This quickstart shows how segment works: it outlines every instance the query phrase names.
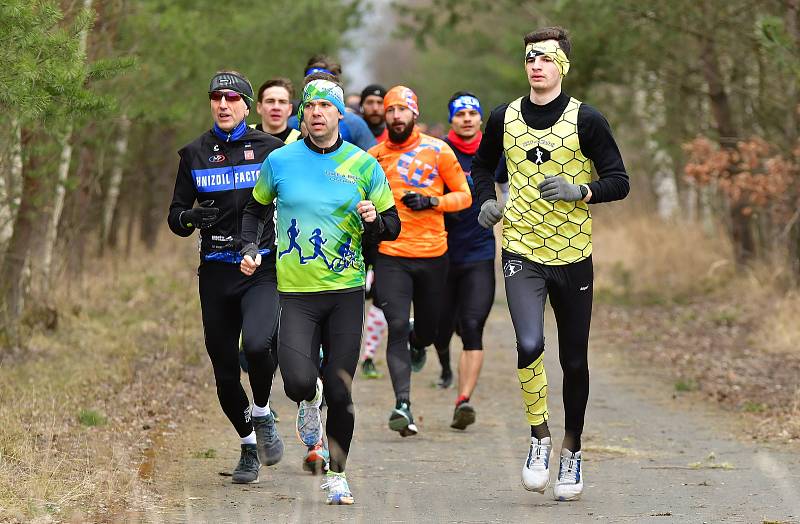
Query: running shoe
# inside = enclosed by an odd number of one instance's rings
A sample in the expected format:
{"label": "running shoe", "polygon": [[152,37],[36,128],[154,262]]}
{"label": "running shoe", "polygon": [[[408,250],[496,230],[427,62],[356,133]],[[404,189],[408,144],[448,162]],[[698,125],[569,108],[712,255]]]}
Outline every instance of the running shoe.
{"label": "running shoe", "polygon": [[437,387],[441,389],[447,389],[453,386],[453,380],[454,376],[453,375],[452,370],[442,370],[442,372],[439,380],[436,384]]}
{"label": "running shoe", "polygon": [[578,500],[582,493],[583,488],[582,463],[582,452],[580,451],[574,453],[567,449],[562,449],[560,457],[560,463],[558,477],[554,487],[554,498],[558,501],[571,501]]}
{"label": "running shoe", "polygon": [[284,445],[277,431],[273,414],[271,413],[265,416],[252,416],[253,427],[256,435],[259,459],[263,465],[270,466],[278,463],[282,458],[284,449]]}
{"label": "running shoe", "polygon": [[354,504],[354,499],[348,484],[345,473],[335,473],[328,470],[326,477],[326,482],[321,485],[322,489],[327,490],[327,504],[332,505],[350,505]]}
{"label": "running shoe", "polygon": [[411,336],[414,330],[414,318],[409,318],[409,341],[408,346],[411,358],[411,368],[413,372],[418,372],[423,369],[426,361],[426,348],[417,348],[411,345]]}
{"label": "running shoe", "polygon": [[259,463],[257,444],[242,444],[240,458],[238,463],[232,474],[232,482],[238,484],[255,483],[259,482],[259,471],[261,464]]}
{"label": "running shoe", "polygon": [[398,401],[390,416],[389,422],[389,426],[391,430],[399,432],[402,437],[412,436],[417,434],[418,430],[415,424],[411,413],[409,404],[406,402]]}
{"label": "running shoe", "polygon": [[456,406],[450,427],[455,429],[464,430],[470,425],[474,423],[476,419],[476,413],[474,408],[467,402],[463,402]]}
{"label": "running shoe", "polygon": [[366,358],[362,363],[362,374],[365,378],[372,379],[377,379],[382,377],[382,373],[379,372],[374,362],[371,358]]}
{"label": "running shoe", "polygon": [[310,472],[315,475],[328,470],[329,464],[329,451],[321,439],[315,446],[309,446],[302,465],[303,470]]}
{"label": "running shoe", "polygon": [[550,482],[549,469],[549,465],[552,448],[550,437],[546,437],[540,440],[531,436],[531,443],[528,455],[522,469],[522,484],[526,490],[541,493],[545,491]]}
{"label": "running shoe", "polygon": [[317,377],[316,389],[316,393],[313,400],[300,402],[298,409],[296,421],[296,432],[299,439],[307,446],[315,446],[321,439],[322,428],[320,406],[322,402],[322,390],[323,386],[321,380]]}

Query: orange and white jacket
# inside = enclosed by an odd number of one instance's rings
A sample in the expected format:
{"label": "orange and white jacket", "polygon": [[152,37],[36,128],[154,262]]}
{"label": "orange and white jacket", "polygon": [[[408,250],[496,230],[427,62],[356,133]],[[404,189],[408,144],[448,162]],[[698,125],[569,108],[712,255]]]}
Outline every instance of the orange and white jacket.
{"label": "orange and white jacket", "polygon": [[[369,153],[377,159],[385,172],[395,200],[402,226],[400,235],[395,241],[382,241],[378,252],[392,256],[415,258],[429,258],[443,255],[447,250],[447,233],[445,229],[443,213],[459,211],[472,205],[472,197],[466,177],[452,149],[442,140],[420,133],[416,125],[409,139],[400,145],[387,140],[369,149]],[[438,206],[420,211],[410,210],[400,199],[410,191],[438,198]],[[445,185],[449,191],[445,195]]]}

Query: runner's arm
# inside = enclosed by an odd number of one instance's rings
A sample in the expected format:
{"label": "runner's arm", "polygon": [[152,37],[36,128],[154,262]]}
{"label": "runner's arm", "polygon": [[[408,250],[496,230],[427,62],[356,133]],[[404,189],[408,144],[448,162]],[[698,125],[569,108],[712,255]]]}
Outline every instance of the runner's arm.
{"label": "runner's arm", "polygon": [[479,148],[473,161],[471,175],[473,179],[478,200],[481,205],[488,200],[497,200],[495,185],[495,173],[503,151],[502,137],[503,133],[503,121],[507,103],[493,110],[488,120]]}
{"label": "runner's arm", "polygon": [[449,146],[445,144],[440,152],[437,160],[439,173],[450,192],[438,197],[439,203],[435,209],[445,212],[453,212],[462,210],[468,208],[472,203],[472,195],[465,175],[455,154]]}
{"label": "runner's arm", "polygon": [[246,246],[251,243],[258,245],[262,231],[264,227],[269,205],[273,201],[276,196],[274,186],[271,165],[268,157],[262,164],[258,180],[248,201],[243,211],[241,236],[242,244]]}
{"label": "runner's arm", "polygon": [[176,178],[172,202],[169,208],[168,220],[168,224],[171,230],[177,235],[183,237],[188,237],[193,233],[195,228],[185,228],[180,222],[180,217],[181,213],[192,208],[197,196],[196,189],[194,185],[189,167],[182,155],[181,157]]}
{"label": "runner's arm", "polygon": [[600,179],[587,184],[591,192],[591,196],[588,203],[601,203],[624,199],[629,192],[630,187],[629,180],[619,149],[611,131],[610,125],[604,116],[592,106],[581,104],[578,115],[578,133],[581,150],[593,163]]}

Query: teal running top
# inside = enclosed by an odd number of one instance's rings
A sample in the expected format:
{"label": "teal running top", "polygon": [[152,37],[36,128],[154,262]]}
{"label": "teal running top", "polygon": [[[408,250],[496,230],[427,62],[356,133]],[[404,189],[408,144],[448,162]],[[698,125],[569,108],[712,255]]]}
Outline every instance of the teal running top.
{"label": "teal running top", "polygon": [[353,144],[346,142],[332,152],[323,154],[310,149],[301,139],[276,150],[263,162],[258,180],[253,190],[253,198],[265,206],[276,199],[278,248],[276,264],[279,292],[325,292],[365,286],[365,272],[362,253],[362,220],[355,207],[360,200],[371,200],[379,214],[395,205],[392,193],[383,170],[375,158]]}

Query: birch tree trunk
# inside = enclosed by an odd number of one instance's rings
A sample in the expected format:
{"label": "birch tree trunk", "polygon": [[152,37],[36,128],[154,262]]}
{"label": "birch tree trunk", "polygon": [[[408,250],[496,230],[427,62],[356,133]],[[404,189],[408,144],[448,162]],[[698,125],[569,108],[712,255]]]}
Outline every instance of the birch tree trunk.
{"label": "birch tree trunk", "polygon": [[[71,121],[66,125],[61,140],[62,151],[60,157],[52,211],[45,233],[45,240],[43,248],[41,265],[38,269],[39,273],[39,285],[43,295],[47,294],[51,284],[52,267],[53,255],[57,238],[58,229],[64,205],[66,186],[73,150],[72,139],[73,125]],[[84,29],[79,33],[78,56],[85,56],[87,47],[88,30]],[[83,10],[91,9],[93,0],[83,0]]]}
{"label": "birch tree trunk", "polygon": [[13,225],[20,202],[20,196],[22,188],[22,160],[21,127],[19,122],[14,116],[11,121],[11,145],[8,162],[8,170],[0,175],[0,262],[2,262],[2,255],[13,233]]}
{"label": "birch tree trunk", "polygon": [[129,135],[131,123],[126,114],[123,114],[120,120],[120,124],[118,132],[118,137],[114,145],[115,158],[104,203],[102,221],[101,244],[101,253],[107,245],[119,196],[122,179],[124,162],[127,151]]}

